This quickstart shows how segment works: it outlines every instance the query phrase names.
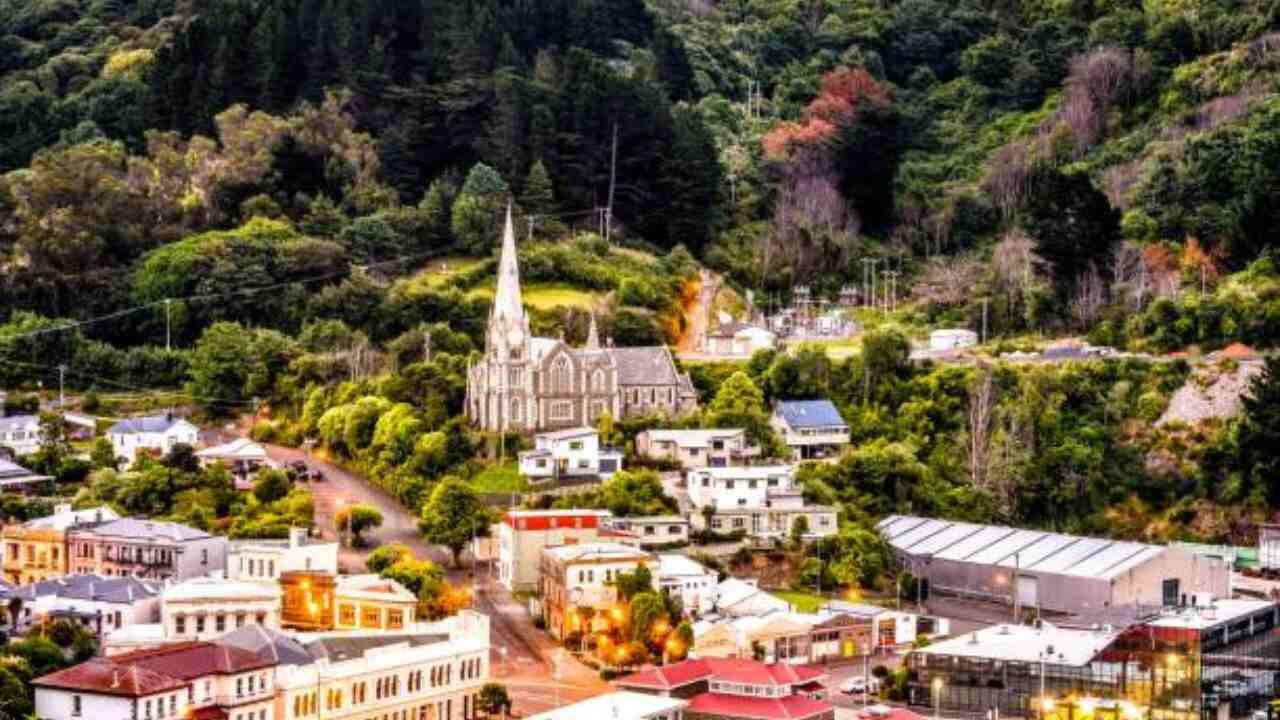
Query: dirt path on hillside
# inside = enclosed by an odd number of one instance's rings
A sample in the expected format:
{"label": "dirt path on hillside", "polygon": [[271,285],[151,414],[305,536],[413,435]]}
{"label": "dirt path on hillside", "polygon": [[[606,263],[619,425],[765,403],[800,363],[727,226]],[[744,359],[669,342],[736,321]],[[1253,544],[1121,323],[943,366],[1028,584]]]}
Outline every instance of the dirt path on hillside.
{"label": "dirt path on hillside", "polygon": [[706,269],[702,269],[694,291],[686,293],[683,311],[686,320],[684,333],[677,344],[677,350],[681,355],[702,352],[704,339],[709,326],[714,301],[722,282],[715,274]]}

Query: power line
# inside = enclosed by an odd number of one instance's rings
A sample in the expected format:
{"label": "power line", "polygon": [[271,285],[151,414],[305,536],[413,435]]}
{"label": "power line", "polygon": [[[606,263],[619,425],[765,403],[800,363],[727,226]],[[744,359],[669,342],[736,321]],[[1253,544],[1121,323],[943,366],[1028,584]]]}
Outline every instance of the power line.
{"label": "power line", "polygon": [[[117,387],[124,390],[128,390],[150,395],[156,392],[156,388],[148,388],[127,383],[76,370],[65,365],[55,366],[0,358],[0,363],[18,367],[33,368],[51,372],[61,372],[78,376],[89,381],[91,385],[98,384]],[[221,405],[231,407],[252,406],[252,400],[234,400],[209,396],[191,395],[192,399],[211,405]]]}

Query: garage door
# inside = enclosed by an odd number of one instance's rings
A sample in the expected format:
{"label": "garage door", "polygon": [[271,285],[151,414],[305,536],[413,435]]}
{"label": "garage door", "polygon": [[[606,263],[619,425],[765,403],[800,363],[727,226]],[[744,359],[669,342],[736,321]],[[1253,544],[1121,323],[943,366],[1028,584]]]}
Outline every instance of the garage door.
{"label": "garage door", "polygon": [[1017,581],[1017,594],[1019,605],[1023,607],[1038,607],[1038,583],[1035,577],[1018,576]]}

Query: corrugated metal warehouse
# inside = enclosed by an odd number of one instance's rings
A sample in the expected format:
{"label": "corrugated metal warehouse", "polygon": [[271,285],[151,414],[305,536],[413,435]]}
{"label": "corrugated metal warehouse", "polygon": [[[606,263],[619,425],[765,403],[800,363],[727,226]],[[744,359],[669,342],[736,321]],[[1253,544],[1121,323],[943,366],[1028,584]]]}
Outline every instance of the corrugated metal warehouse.
{"label": "corrugated metal warehouse", "polygon": [[915,576],[927,579],[931,591],[1012,604],[1015,590],[1020,606],[1073,613],[1116,606],[1193,604],[1193,595],[1229,598],[1230,566],[1220,558],[1199,556],[1184,549],[1140,543],[1074,536],[1048,532],[897,515],[883,519],[876,527],[892,547],[898,563]]}

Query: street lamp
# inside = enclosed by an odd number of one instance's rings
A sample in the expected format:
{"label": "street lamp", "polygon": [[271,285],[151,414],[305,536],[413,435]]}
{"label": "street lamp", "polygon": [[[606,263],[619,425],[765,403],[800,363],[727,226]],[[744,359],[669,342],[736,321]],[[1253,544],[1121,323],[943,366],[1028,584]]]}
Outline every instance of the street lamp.
{"label": "street lamp", "polygon": [[509,675],[510,673],[508,664],[507,660],[508,654],[508,648],[505,646],[501,646],[499,649],[500,655],[502,656],[503,672],[504,675]]}
{"label": "street lamp", "polygon": [[940,720],[940,701],[944,682],[942,676],[934,676],[932,683],[932,687],[934,695],[934,699],[935,711],[934,716],[936,720]]}

